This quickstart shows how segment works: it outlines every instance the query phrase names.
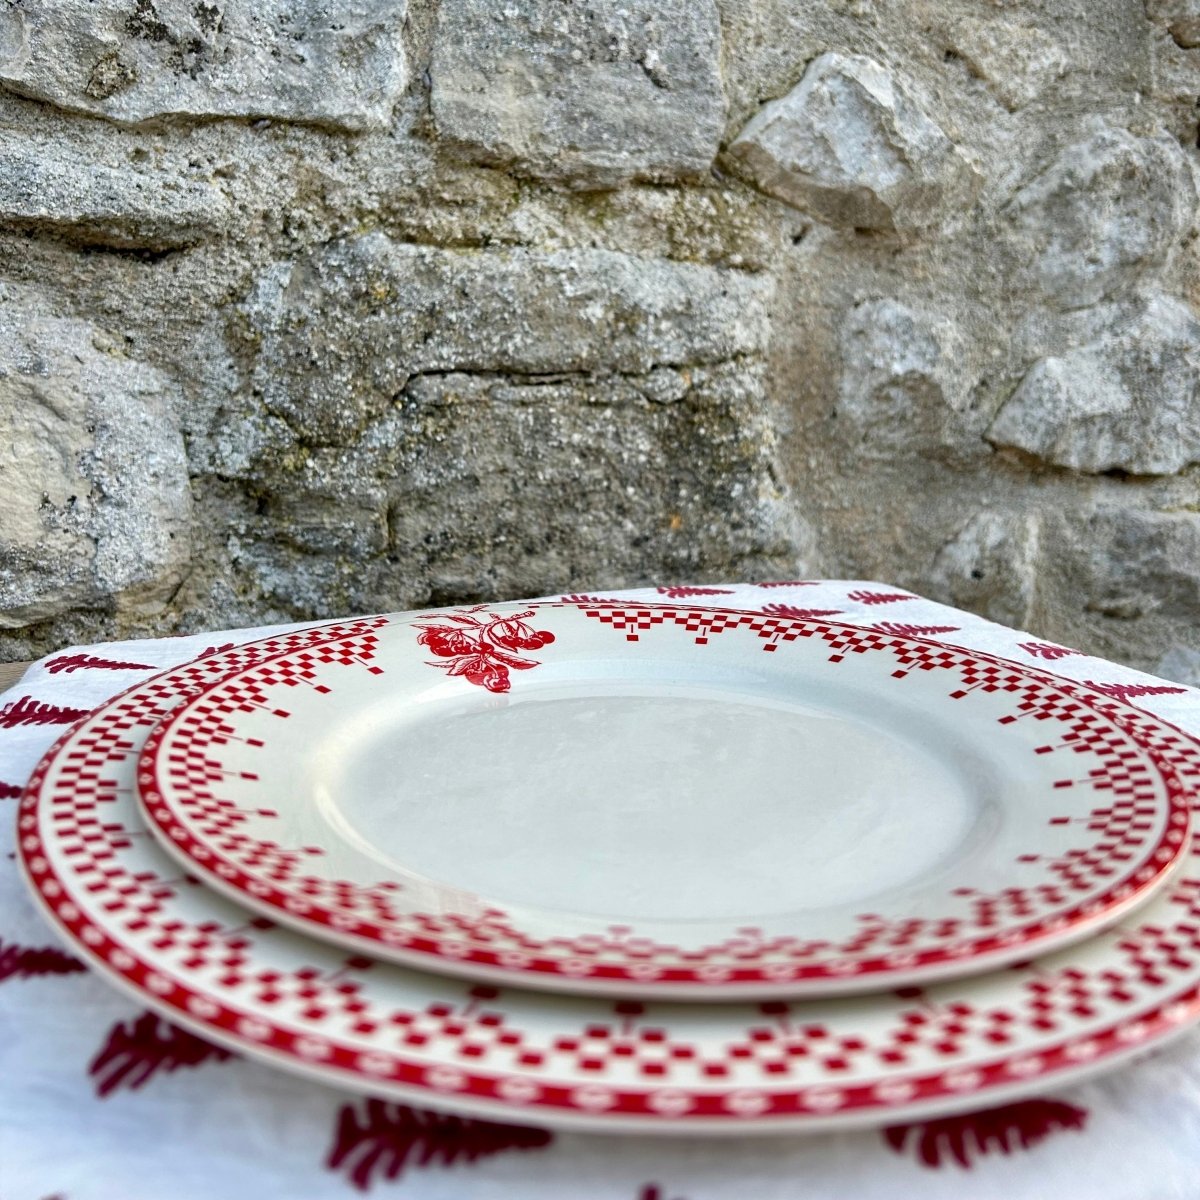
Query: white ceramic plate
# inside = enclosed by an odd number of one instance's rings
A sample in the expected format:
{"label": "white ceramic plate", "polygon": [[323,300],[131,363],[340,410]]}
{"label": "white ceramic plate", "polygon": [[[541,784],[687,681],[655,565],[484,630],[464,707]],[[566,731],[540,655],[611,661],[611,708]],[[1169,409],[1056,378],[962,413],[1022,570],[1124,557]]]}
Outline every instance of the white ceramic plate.
{"label": "white ceramic plate", "polygon": [[[79,723],[42,759],[19,805],[19,861],[34,894],[72,947],[107,977],[168,1018],[224,1045],[332,1084],[441,1108],[537,1124],[653,1133],[815,1130],[899,1121],[998,1104],[1108,1068],[1185,1027],[1200,1011],[1200,860],[1190,855],[1181,877],[1118,928],[1065,951],[974,979],[855,998],[713,1004],[644,1003],[497,989],[350,955],[247,914],[189,878],[147,835],[132,795],[138,754],[156,721],[209,684],[262,658],[306,648],[318,655],[357,654],[382,624],[362,621],[289,635],[200,660],[130,689]],[[1200,786],[1200,758],[1193,742],[1143,713],[1080,687],[1080,705],[1146,741],[1173,788]]]}
{"label": "white ceramic plate", "polygon": [[356,950],[466,976],[561,990],[688,998],[769,997],[875,989],[991,968],[1092,934],[1147,897],[1178,861],[1187,830],[1187,801],[1173,794],[1135,733],[1078,701],[1078,690],[1037,668],[993,663],[967,650],[827,622],[678,606],[542,604],[453,611],[383,623],[351,653],[284,655],[217,683],[172,715],[149,740],[138,779],[147,818],[166,848],[222,891],[267,915]]}

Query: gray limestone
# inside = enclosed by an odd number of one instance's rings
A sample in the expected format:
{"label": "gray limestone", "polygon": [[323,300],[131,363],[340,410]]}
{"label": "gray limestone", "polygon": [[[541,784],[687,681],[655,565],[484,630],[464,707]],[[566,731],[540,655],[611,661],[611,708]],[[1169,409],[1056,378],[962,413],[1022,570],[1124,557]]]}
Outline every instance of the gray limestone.
{"label": "gray limestone", "polygon": [[1142,304],[1136,316],[1091,343],[1036,361],[988,429],[988,437],[995,445],[1015,447],[1059,466],[1093,474],[1117,469],[1134,474],[1169,475],[1200,459],[1200,323],[1187,305],[1157,293]]}
{"label": "gray limestone", "polygon": [[955,440],[957,417],[969,405],[971,387],[963,335],[949,316],[918,310],[892,297],[862,302],[847,313],[840,332],[841,362],[842,366],[838,398],[838,416],[853,427],[863,454],[876,456],[892,456],[920,451]]}
{"label": "gray limestone", "polygon": [[1137,137],[1122,129],[1100,125],[1088,138],[1069,145],[1043,170],[1017,192],[1005,210],[1011,221],[1010,235],[1030,286],[1041,290],[1049,300],[1067,308],[1087,306],[1114,297],[1164,262],[1172,247],[1193,222],[1197,192],[1177,141],[1165,136]]}
{"label": "gray limestone", "polygon": [[1033,102],[1068,71],[1070,62],[1069,56],[1057,39],[1032,23],[1009,16],[995,16],[981,19],[971,16],[954,19],[948,32],[953,51],[964,61],[972,75],[981,80],[1005,108],[1015,111]]}
{"label": "gray limestone", "polygon": [[[257,285],[245,310],[248,334],[259,348],[254,378],[268,410],[287,421],[308,441],[338,442],[354,436],[369,418],[380,415],[415,374],[451,371],[493,371],[525,376],[577,372],[649,375],[657,368],[689,368],[766,351],[770,278],[721,268],[652,260],[601,250],[537,252],[524,249],[455,251],[397,243],[378,233],[360,239],[334,244],[317,255],[270,268]],[[657,378],[648,385],[669,399],[670,383]]]}
{"label": "gray limestone", "polygon": [[1146,12],[1149,17],[1165,26],[1174,40],[1181,48],[1188,49],[1200,46],[1200,4],[1195,0],[1145,0]]}
{"label": "gray limestone", "polygon": [[1040,524],[1036,514],[982,511],[967,520],[937,556],[932,566],[930,581],[935,594],[949,603],[972,610],[1000,623],[1023,629],[1029,623],[1036,597],[1040,547]]}
{"label": "gray limestone", "polygon": [[799,84],[782,99],[769,102],[749,122],[730,146],[730,159],[761,189],[828,223],[845,227],[905,231],[935,225],[952,211],[968,206],[980,181],[978,175],[900,75],[867,57],[829,52],[810,64]]}
{"label": "gray limestone", "polygon": [[565,4],[558,0],[443,0],[439,7],[432,65],[432,113],[439,136],[473,159],[581,187],[613,187],[631,179],[671,180],[704,176],[716,155],[724,122],[724,104],[719,66],[720,26],[714,0],[593,0],[586,4]]}
{"label": "gray limestone", "polygon": [[385,128],[408,77],[402,42],[406,0],[352,0],[340,3],[275,0],[23,0],[0,7],[0,86],[73,112],[88,113],[129,124],[167,117],[273,118],[353,129]]}
{"label": "gray limestone", "polygon": [[160,372],[128,359],[117,341],[84,321],[38,317],[11,305],[0,305],[0,493],[5,499],[0,528],[0,628],[28,625],[82,605],[96,605],[130,615],[160,612],[186,571],[190,549],[191,496],[183,442],[174,425],[177,390]]}
{"label": "gray limestone", "polygon": [[0,227],[50,233],[78,243],[157,251],[191,245],[221,233],[230,217],[229,207],[221,190],[212,182],[197,182],[130,165],[117,170],[74,147],[47,137],[23,137],[0,130]]}

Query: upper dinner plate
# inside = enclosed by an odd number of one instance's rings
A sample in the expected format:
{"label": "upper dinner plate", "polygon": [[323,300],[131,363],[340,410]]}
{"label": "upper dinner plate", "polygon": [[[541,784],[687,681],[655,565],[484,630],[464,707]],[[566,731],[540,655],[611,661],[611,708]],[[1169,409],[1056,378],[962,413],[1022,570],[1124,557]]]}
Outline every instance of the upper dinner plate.
{"label": "upper dinner plate", "polygon": [[874,989],[983,970],[1061,946],[1112,924],[1159,885],[1178,861],[1188,827],[1188,800],[1157,766],[1148,744],[1157,720],[1119,721],[1077,684],[967,650],[835,623],[718,609],[595,602],[473,608],[381,622],[349,647],[296,649],[214,683],[160,725],[141,756],[137,789],[152,831],[192,870],[241,903],[337,944],[440,971],[549,989],[697,999],[761,998]]}

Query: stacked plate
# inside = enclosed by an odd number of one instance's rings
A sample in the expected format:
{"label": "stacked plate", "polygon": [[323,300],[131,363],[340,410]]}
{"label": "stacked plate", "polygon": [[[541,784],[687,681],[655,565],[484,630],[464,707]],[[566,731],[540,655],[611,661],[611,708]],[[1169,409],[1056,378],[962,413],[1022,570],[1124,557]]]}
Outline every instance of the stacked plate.
{"label": "stacked plate", "polygon": [[22,801],[20,850],[28,882],[51,918],[97,969],[170,1019],[214,1041],[326,1082],[421,1104],[525,1123],[639,1132],[805,1130],[893,1122],[1008,1101],[1119,1063],[1200,1016],[1200,862],[1190,854],[1189,808],[1200,782],[1197,746],[1162,720],[1075,682],[966,649],[849,625],[722,609],[612,601],[493,606],[361,619],[298,632],[208,656],[128,690],[73,728],[41,762]]}

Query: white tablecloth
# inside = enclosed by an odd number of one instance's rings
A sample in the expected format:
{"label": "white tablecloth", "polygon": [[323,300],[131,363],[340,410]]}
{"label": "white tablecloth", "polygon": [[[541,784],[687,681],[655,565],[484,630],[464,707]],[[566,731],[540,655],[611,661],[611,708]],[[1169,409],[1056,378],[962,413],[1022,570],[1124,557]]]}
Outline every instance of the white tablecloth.
{"label": "white tablecloth", "polygon": [[[0,1200],[287,1200],[374,1194],[467,1200],[503,1197],[525,1200],[871,1200],[878,1197],[1062,1197],[1156,1200],[1200,1198],[1200,1031],[1182,1036],[1157,1054],[1092,1083],[986,1113],[883,1132],[710,1140],[603,1137],[505,1129],[347,1095],[226,1054],[168,1026],[88,973],[65,952],[26,896],[13,859],[13,821],[0,823]],[[654,600],[686,596],[694,603],[818,615],[939,639],[1031,663],[1108,690],[1200,735],[1200,693],[1048,643],[876,582],[821,581],[595,593],[607,597]],[[219,647],[273,634],[279,627],[70,648],[37,663],[16,688],[0,697],[0,807],[10,807],[41,754],[77,716],[148,675]]]}

